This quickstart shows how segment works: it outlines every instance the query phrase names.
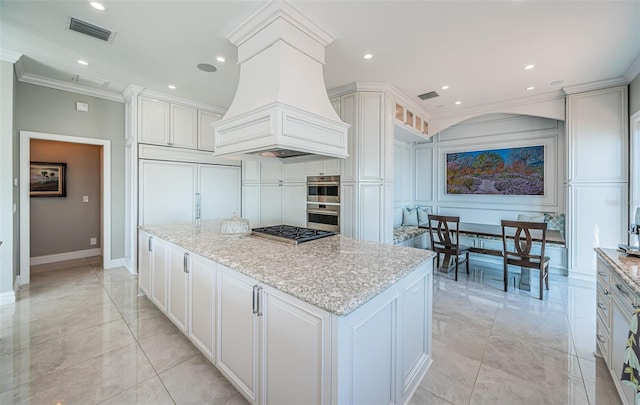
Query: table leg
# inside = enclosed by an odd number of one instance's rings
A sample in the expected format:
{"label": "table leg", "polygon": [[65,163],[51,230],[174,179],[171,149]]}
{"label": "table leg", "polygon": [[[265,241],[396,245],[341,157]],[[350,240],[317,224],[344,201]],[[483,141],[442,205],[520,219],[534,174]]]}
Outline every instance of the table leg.
{"label": "table leg", "polygon": [[521,268],[519,288],[519,289],[529,291],[531,290],[530,281],[530,269],[528,268]]}

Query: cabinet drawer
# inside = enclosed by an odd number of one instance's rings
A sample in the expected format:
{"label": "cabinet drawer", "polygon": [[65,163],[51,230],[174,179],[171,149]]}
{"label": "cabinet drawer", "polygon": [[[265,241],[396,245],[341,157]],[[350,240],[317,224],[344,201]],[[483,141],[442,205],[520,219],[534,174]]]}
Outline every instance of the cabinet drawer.
{"label": "cabinet drawer", "polygon": [[600,319],[597,319],[597,323],[596,328],[597,330],[596,335],[596,339],[597,345],[606,363],[609,364],[609,336],[610,336],[608,331],[602,323]]}
{"label": "cabinet drawer", "polygon": [[606,326],[610,321],[610,314],[611,298],[608,291],[604,291],[598,288],[597,295],[597,303],[596,301],[597,308],[597,313]]}
{"label": "cabinet drawer", "polygon": [[627,313],[631,314],[634,310],[637,303],[637,299],[636,295],[632,289],[616,274],[610,274],[611,284],[611,293],[619,303],[622,309]]}
{"label": "cabinet drawer", "polygon": [[609,285],[609,270],[605,263],[599,258],[598,257],[597,268],[597,282],[599,286],[601,283],[604,285]]}

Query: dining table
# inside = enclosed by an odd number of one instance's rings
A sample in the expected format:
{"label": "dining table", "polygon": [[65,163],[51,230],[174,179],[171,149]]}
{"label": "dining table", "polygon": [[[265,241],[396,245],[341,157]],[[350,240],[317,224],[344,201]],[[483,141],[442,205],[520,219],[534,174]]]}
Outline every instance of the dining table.
{"label": "dining table", "polygon": [[[480,224],[476,223],[458,222],[458,231],[461,236],[474,237],[490,239],[502,239],[502,226],[494,224]],[[557,230],[552,230],[548,229],[546,233],[546,244],[551,244],[562,247],[566,246],[566,242],[561,232]],[[503,249],[494,249],[477,246],[470,246],[470,252],[475,253],[503,257]],[[523,290],[530,290],[530,273],[528,268],[521,268],[520,281],[518,287]],[[531,237],[534,242],[542,242],[542,230],[531,230]],[[452,257],[446,255],[443,261],[443,267],[447,271],[451,264]],[[507,228],[506,233],[507,238],[513,239],[516,231],[512,228]],[[419,226],[420,228],[429,229],[428,224]]]}

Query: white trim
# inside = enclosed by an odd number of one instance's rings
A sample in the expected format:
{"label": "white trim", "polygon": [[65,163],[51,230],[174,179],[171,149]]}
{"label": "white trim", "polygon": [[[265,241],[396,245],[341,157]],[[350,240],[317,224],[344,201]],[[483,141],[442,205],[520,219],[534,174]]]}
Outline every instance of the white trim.
{"label": "white trim", "polygon": [[571,279],[576,280],[580,280],[594,282],[596,281],[596,278],[595,273],[588,273],[572,271],[568,271],[568,278]]}
{"label": "white trim", "polygon": [[0,48],[0,60],[14,64],[21,58],[23,54],[18,52],[3,48]]}
{"label": "white trim", "polygon": [[102,146],[101,160],[102,164],[101,172],[102,198],[102,208],[101,206],[103,267],[108,268],[114,267],[111,257],[111,140],[25,131],[20,131],[20,158],[19,163],[20,171],[20,282],[27,285],[30,281],[30,207],[29,184],[30,139],[39,139],[64,142],[97,145]]}
{"label": "white trim", "polygon": [[17,293],[21,284],[20,279],[20,275],[17,275],[14,282],[14,286],[13,291]]}
{"label": "white trim", "polygon": [[14,291],[7,291],[9,292],[0,293],[0,305],[11,304],[16,302],[16,295]]}
{"label": "white trim", "polygon": [[149,98],[162,100],[195,108],[205,110],[223,115],[226,113],[227,109],[220,107],[207,104],[187,99],[169,95],[158,91],[147,89],[142,89],[138,94]]}
{"label": "white trim", "polygon": [[639,74],[640,76],[640,55],[632,64],[627,70],[624,74],[624,76],[628,83],[629,83],[635,79]]}
{"label": "white trim", "polygon": [[595,90],[599,90],[618,86],[627,85],[627,80],[623,77],[617,77],[617,78],[606,80],[588,83],[573,86],[563,87],[563,91],[568,95],[579,93]]}
{"label": "white trim", "polygon": [[30,257],[30,264],[31,266],[43,264],[59,262],[69,260],[91,257],[100,256],[102,252],[100,248],[94,248],[96,249],[91,249],[76,251],[62,253],[42,256],[34,257]]}
{"label": "white trim", "polygon": [[117,102],[124,102],[124,98],[122,94],[102,89],[96,89],[55,79],[45,77],[29,73],[22,73],[18,75],[18,80],[21,82],[33,84],[56,89],[76,93],[95,97]]}
{"label": "white trim", "polygon": [[109,267],[103,267],[106,269],[121,267],[128,268],[126,269],[134,274],[127,265],[127,261],[126,258],[118,258],[120,259],[115,259],[111,260],[110,265]]}

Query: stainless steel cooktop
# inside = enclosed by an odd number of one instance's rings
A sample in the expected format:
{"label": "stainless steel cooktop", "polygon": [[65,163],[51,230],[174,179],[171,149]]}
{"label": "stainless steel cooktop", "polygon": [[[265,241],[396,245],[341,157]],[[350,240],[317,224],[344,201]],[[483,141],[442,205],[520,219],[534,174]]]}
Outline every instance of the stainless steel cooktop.
{"label": "stainless steel cooktop", "polygon": [[252,229],[253,235],[292,244],[297,244],[318,239],[321,238],[335,235],[335,232],[309,228],[286,225],[278,225]]}

